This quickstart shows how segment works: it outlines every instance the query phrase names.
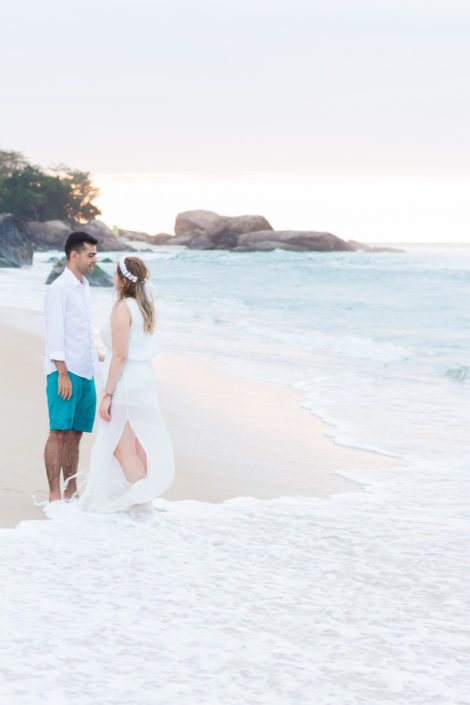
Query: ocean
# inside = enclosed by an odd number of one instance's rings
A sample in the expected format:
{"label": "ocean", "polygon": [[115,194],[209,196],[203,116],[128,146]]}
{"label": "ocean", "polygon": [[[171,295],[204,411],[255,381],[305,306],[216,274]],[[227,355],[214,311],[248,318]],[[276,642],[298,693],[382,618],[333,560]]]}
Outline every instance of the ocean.
{"label": "ocean", "polygon": [[[279,251],[268,253],[233,253],[225,251],[195,251],[166,247],[144,255],[157,291],[161,349],[212,356],[227,371],[292,385],[303,392],[306,408],[335,427],[333,433],[336,442],[399,456],[431,459],[457,457],[467,454],[470,370],[470,248],[410,246],[405,253],[299,253]],[[50,257],[61,253],[35,253],[34,267],[2,271],[0,279],[1,304],[41,310]],[[96,328],[105,321],[112,303],[111,290],[93,288]],[[114,272],[116,253],[102,253],[114,261],[100,265],[110,273]]]}
{"label": "ocean", "polygon": [[[86,628],[78,642],[109,664],[110,657],[99,638],[99,626],[114,620],[114,637],[123,639],[112,662],[125,693],[108,682],[102,703],[259,704],[352,705],[392,703],[407,705],[455,705],[466,702],[462,692],[470,685],[463,654],[470,646],[470,633],[463,619],[468,606],[469,435],[470,403],[470,248],[409,246],[404,253],[239,253],[162,248],[142,255],[150,268],[158,299],[160,350],[210,356],[228,373],[287,384],[302,392],[305,408],[328,423],[327,433],[339,444],[375,451],[400,459],[403,465],[393,469],[341,471],[364,486],[364,492],[334,495],[327,500],[297,497],[265,501],[241,497],[218,505],[158,500],[162,518],[158,528],[140,527],[93,517],[87,522],[64,508],[51,509],[52,523],[23,522],[18,529],[0,532],[13,587],[6,594],[14,600],[29,561],[39,586],[60,598],[65,594],[53,584],[63,576],[62,560],[71,536],[88,571],[78,575],[84,590],[93,596],[95,631]],[[51,253],[36,253],[33,268],[0,271],[1,305],[41,309]],[[90,665],[90,693],[79,691],[86,676],[58,689],[37,663],[24,668],[44,686],[44,698],[54,692],[66,700],[82,692],[81,705],[91,703],[104,677],[98,663]],[[19,630],[7,613],[5,627],[20,651],[33,636],[40,639],[40,626],[27,623]],[[141,600],[141,591],[164,598],[151,616],[145,603],[146,624],[126,600]],[[111,303],[111,290],[93,289],[97,327],[106,319]],[[103,560],[114,579],[113,589],[100,577]],[[59,607],[79,628],[78,608]],[[133,651],[142,648],[154,661],[140,665]],[[61,636],[53,633],[52,648],[60,663]],[[14,700],[15,688],[8,684],[9,703],[44,702],[32,699]],[[50,575],[43,573],[40,561],[47,561],[54,544]],[[22,606],[32,614],[39,604],[35,595]],[[132,691],[130,665],[143,676]],[[85,669],[90,657],[80,651],[73,654]],[[141,583],[128,577],[131,566],[141,571]],[[76,573],[75,553],[65,559],[68,569]],[[159,667],[163,700],[148,694],[159,689]],[[111,609],[114,589],[118,615]],[[119,579],[122,560],[126,566],[125,576]],[[102,264],[111,274],[115,264]]]}

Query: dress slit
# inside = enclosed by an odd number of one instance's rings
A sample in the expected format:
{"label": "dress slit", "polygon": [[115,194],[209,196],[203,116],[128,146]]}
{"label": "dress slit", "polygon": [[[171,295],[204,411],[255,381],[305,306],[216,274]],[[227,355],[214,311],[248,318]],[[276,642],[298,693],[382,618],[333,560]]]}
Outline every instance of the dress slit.
{"label": "dress slit", "polygon": [[[144,444],[139,437],[138,433],[134,428],[131,422],[129,417],[127,417],[115,447],[113,451],[113,455],[118,461],[120,465],[120,461],[115,454],[118,447],[126,430],[126,426],[128,425],[130,430],[134,437],[135,451],[136,454],[142,462],[144,466],[145,470],[145,475],[142,479],[146,479],[148,475],[149,463],[149,456]],[[137,443],[139,444],[142,449],[145,456],[145,463],[142,459],[138,452]],[[121,470],[125,476],[122,466],[121,466]],[[134,482],[129,484],[135,484]]]}

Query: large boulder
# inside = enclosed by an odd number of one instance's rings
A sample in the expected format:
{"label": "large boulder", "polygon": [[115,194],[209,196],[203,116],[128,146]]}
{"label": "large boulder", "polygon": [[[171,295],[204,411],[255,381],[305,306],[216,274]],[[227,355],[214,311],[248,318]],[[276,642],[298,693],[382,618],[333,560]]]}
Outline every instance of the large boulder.
{"label": "large boulder", "polygon": [[212,241],[209,237],[206,231],[196,230],[179,237],[186,237],[191,236],[191,240],[187,244],[190,249],[203,250],[210,249],[214,249],[214,245]]}
{"label": "large boulder", "polygon": [[19,267],[25,264],[32,264],[33,252],[33,246],[30,235],[24,226],[11,214],[0,214],[0,267]]}
{"label": "large boulder", "polygon": [[[113,278],[108,275],[103,269],[96,264],[92,272],[92,273],[86,276],[90,286],[101,287],[113,287]],[[63,271],[66,265],[67,261],[65,256],[55,263],[45,283],[48,285],[52,283]]]}
{"label": "large boulder", "polygon": [[227,249],[231,249],[237,245],[240,236],[246,233],[250,233],[256,231],[274,231],[269,222],[263,216],[255,215],[241,215],[243,216],[227,217],[221,216],[218,221],[213,222],[206,230],[207,237],[213,244],[213,248]]}
{"label": "large boulder", "polygon": [[199,230],[205,231],[212,225],[222,217],[214,212],[206,210],[193,210],[191,211],[186,211],[178,214],[175,221],[175,226],[174,228],[176,237],[187,234],[192,231]]}
{"label": "large boulder", "polygon": [[285,249],[299,251],[319,251],[323,252],[342,251],[354,251],[354,247],[340,238],[330,233],[311,231],[277,231],[263,230],[265,231],[248,232],[239,236],[235,251],[248,251],[280,249]]}

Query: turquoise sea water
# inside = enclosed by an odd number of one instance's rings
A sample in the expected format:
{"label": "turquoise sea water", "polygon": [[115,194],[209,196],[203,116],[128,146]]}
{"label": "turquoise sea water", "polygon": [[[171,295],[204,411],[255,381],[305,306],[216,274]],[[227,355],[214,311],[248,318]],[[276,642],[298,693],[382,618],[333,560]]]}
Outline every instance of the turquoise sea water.
{"label": "turquoise sea water", "polygon": [[[228,371],[289,384],[303,391],[306,408],[334,425],[332,433],[338,442],[369,448],[404,457],[437,458],[467,454],[470,411],[470,247],[411,247],[404,253],[299,253],[276,251],[269,253],[200,252],[166,247],[143,255],[149,266],[158,295],[159,335],[162,349],[215,356]],[[33,268],[3,271],[0,282],[3,303],[41,309],[45,278],[51,266],[47,261],[52,253],[36,253]],[[111,303],[110,290],[93,289],[97,327],[106,319]],[[111,274],[115,264],[102,264]]]}
{"label": "turquoise sea water", "polygon": [[401,456],[416,455],[427,458],[467,452],[470,404],[467,372],[470,364],[470,249],[414,248],[403,254],[336,253],[332,254],[282,252],[245,254],[182,251],[149,259],[153,278],[160,294],[161,342],[187,352],[210,353],[223,361],[226,368],[267,379],[288,382],[303,391],[308,408],[336,426],[335,437],[342,442],[380,450]]}

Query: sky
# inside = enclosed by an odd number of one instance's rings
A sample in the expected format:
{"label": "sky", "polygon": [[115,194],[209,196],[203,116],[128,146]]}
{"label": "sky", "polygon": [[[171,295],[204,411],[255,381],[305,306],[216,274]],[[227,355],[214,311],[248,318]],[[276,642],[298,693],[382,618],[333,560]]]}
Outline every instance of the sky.
{"label": "sky", "polygon": [[[83,0],[79,3],[45,0],[40,3],[19,0],[2,9],[2,109],[0,117],[0,148],[20,150],[31,160],[44,166],[62,163],[91,172],[100,188],[103,218],[128,228],[168,231],[178,210],[197,206],[231,214],[262,211],[278,227],[334,230],[338,222],[345,238],[363,230],[369,239],[470,240],[470,217],[466,195],[470,181],[469,105],[470,3],[457,0],[354,0],[173,0],[165,3],[146,0]],[[405,213],[395,205],[406,202]]]}

